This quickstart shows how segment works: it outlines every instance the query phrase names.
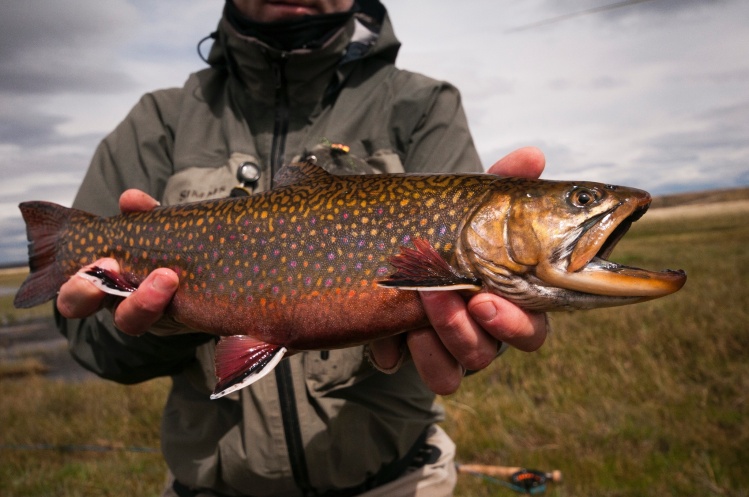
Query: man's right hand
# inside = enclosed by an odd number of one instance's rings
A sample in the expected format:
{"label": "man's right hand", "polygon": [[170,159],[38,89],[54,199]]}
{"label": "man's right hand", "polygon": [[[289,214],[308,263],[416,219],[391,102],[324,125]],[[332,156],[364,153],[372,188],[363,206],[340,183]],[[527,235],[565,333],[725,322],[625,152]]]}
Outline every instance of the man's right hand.
{"label": "man's right hand", "polygon": [[[122,300],[113,310],[114,324],[120,330],[129,335],[141,335],[162,318],[166,309],[179,285],[178,275],[170,269],[160,268],[151,272],[132,295]],[[57,300],[57,308],[65,318],[82,318],[92,315],[102,307],[106,294],[84,278],[72,277],[61,287]],[[142,191],[136,190],[127,190],[120,197],[119,203],[121,212],[149,211],[159,205],[157,201]],[[103,258],[86,267],[96,266],[116,272],[120,271],[119,263],[112,258]]]}

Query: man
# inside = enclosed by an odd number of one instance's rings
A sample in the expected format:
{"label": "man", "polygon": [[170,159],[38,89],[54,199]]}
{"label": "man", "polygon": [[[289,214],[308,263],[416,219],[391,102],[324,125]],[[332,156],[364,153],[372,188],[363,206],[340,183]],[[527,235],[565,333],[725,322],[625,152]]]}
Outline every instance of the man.
{"label": "man", "polygon": [[[432,326],[356,348],[298,354],[281,362],[273,374],[240,391],[212,402],[214,337],[195,330],[185,330],[162,314],[178,285],[177,275],[169,269],[156,269],[130,297],[109,310],[99,311],[108,301],[100,291],[78,277],[64,284],[57,301],[60,327],[76,360],[103,377],[128,384],[170,374],[174,383],[163,416],[162,450],[173,477],[163,495],[339,496],[358,495],[450,495],[455,482],[453,462],[454,446],[434,424],[442,417],[433,395],[454,393],[467,370],[481,370],[495,358],[503,342],[527,351],[540,347],[546,332],[544,316],[529,314],[495,296],[481,293],[466,303],[458,294],[447,292],[423,293],[422,299]],[[359,172],[481,171],[456,90],[450,85],[394,68],[398,46],[385,10],[377,0],[323,0],[297,1],[228,0],[208,60],[211,67],[191,76],[181,89],[162,90],[146,95],[98,149],[73,205],[105,215],[153,208],[157,203],[170,204],[229,195],[240,166],[256,167],[260,175],[243,185],[256,192],[272,187],[272,176],[286,163],[320,147],[321,140],[345,144]],[[537,177],[543,167],[543,155],[532,149],[523,149],[501,160],[491,172]],[[95,264],[117,271],[117,262],[106,258]],[[323,165],[337,173],[335,161]]]}

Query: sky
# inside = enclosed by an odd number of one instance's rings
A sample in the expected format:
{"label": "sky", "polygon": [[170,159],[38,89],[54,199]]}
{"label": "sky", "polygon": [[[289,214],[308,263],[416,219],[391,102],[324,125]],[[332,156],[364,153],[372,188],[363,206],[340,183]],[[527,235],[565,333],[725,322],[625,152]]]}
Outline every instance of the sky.
{"label": "sky", "polygon": [[[531,145],[541,148],[548,158],[544,178],[599,181],[642,188],[656,195],[749,185],[749,2],[740,0],[486,0],[383,0],[402,44],[397,66],[454,83],[460,90],[473,135],[485,168],[515,148]],[[98,142],[117,125],[145,91],[181,85],[189,74],[206,66],[195,51],[198,41],[216,28],[223,0],[26,0],[0,2],[0,265],[26,261],[24,226],[16,205],[23,200],[48,200],[69,206]]]}

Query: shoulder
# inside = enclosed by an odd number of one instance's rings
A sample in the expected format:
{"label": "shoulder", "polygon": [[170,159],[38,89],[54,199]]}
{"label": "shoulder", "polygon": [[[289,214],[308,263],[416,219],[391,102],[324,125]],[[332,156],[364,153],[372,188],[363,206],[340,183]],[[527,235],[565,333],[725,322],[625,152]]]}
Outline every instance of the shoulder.
{"label": "shoulder", "polygon": [[214,95],[224,93],[218,88],[223,88],[225,80],[221,71],[208,68],[190,75],[182,87],[175,87],[160,89],[144,93],[129,114],[129,118],[134,119],[146,118],[151,119],[157,119],[165,124],[176,124],[185,108],[198,105],[209,105]]}
{"label": "shoulder", "polygon": [[398,89],[398,95],[404,98],[434,98],[435,95],[442,93],[451,94],[459,98],[459,90],[450,82],[438,79],[416,72],[404,69],[393,67],[389,76],[392,82],[393,87]]}
{"label": "shoulder", "polygon": [[454,86],[448,82],[441,80],[416,72],[400,68],[394,67],[391,76],[393,80],[398,86],[411,89],[415,91],[437,89],[445,86],[454,88]]}
{"label": "shoulder", "polygon": [[394,103],[396,114],[422,117],[445,108],[452,108],[461,106],[461,99],[459,90],[451,83],[421,74],[401,69],[396,69],[392,76],[395,99]]}

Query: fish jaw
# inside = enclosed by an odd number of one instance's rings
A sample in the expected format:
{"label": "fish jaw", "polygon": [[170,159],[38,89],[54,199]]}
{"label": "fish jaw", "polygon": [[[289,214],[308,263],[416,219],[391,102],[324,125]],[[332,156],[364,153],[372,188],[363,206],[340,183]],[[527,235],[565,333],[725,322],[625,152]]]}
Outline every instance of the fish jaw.
{"label": "fish jaw", "polygon": [[569,253],[567,260],[550,258],[542,260],[535,271],[537,277],[548,284],[575,291],[604,296],[617,297],[635,297],[646,300],[662,297],[675,292],[682,288],[686,281],[686,273],[681,270],[652,271],[618,264],[606,259],[634,222],[643,216],[650,205],[651,197],[647,192],[635,189],[607,186],[608,189],[614,189],[619,198],[619,204],[581,224],[580,231],[572,234],[568,242],[570,246],[565,252]]}
{"label": "fish jaw", "polygon": [[596,257],[580,270],[575,272],[559,271],[553,268],[539,268],[537,273],[546,282],[572,290],[597,295],[615,297],[637,297],[646,300],[658,298],[674,293],[683,287],[686,282],[686,273],[682,270],[673,270],[653,271],[622,265],[601,259]]}

